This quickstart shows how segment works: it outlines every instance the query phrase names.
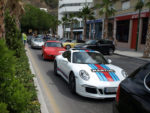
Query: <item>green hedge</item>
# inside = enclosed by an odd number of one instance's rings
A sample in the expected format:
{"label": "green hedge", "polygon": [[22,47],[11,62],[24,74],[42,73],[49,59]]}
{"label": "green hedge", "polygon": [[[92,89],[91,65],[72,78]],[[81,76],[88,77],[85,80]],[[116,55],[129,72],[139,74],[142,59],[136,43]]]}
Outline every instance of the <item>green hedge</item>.
{"label": "green hedge", "polygon": [[22,42],[20,32],[17,28],[15,22],[14,18],[10,16],[8,12],[7,12],[5,16],[6,39],[4,40],[0,40],[0,88],[0,113],[40,113],[40,105],[37,98],[36,89],[33,82],[33,76],[31,73],[29,66],[28,59],[25,52],[23,43]]}

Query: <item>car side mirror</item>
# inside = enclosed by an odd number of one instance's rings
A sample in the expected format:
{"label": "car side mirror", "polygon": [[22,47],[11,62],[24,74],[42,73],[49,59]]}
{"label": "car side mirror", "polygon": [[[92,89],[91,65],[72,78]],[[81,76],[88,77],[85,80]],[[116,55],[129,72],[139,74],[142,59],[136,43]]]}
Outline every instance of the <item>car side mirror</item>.
{"label": "car side mirror", "polygon": [[109,59],[107,60],[110,65],[112,62],[112,61],[113,60]]}

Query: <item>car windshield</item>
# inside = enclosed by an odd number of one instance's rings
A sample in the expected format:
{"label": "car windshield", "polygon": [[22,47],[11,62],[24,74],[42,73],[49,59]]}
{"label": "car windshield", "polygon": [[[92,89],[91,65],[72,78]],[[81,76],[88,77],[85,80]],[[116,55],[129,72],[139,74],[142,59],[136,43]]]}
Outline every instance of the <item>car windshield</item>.
{"label": "car windshield", "polygon": [[75,43],[76,43],[76,40],[73,40],[70,42]]}
{"label": "car windshield", "polygon": [[74,52],[73,55],[73,63],[86,64],[108,64],[108,63],[104,57],[99,53],[93,52]]}
{"label": "car windshield", "polygon": [[34,41],[37,42],[43,42],[43,39],[35,38]]}
{"label": "car windshield", "polygon": [[90,45],[94,45],[96,42],[96,40],[90,40],[88,41],[84,44]]}
{"label": "car windshield", "polygon": [[62,44],[58,42],[47,42],[46,45],[46,47],[62,47]]}

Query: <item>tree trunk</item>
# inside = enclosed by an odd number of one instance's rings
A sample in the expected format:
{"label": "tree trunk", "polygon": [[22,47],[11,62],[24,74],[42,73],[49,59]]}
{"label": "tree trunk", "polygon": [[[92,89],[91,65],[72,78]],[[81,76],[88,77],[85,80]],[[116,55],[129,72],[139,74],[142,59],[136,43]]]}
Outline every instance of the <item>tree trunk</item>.
{"label": "tree trunk", "polygon": [[66,25],[62,24],[63,29],[63,33],[62,37],[64,38],[64,32],[65,26]]}
{"label": "tree trunk", "polygon": [[86,26],[87,21],[88,20],[84,19],[84,26],[83,39],[85,42],[86,38],[86,34],[87,24]]}
{"label": "tree trunk", "polygon": [[73,23],[71,23],[71,37],[70,37],[72,40],[74,35],[73,34]]}
{"label": "tree trunk", "polygon": [[[148,26],[148,27],[146,39],[145,49],[144,50],[143,57],[149,57],[150,51],[150,17],[149,15]],[[149,12],[150,12],[150,11],[149,10]]]}
{"label": "tree trunk", "polygon": [[91,24],[89,24],[89,40],[91,40]]}
{"label": "tree trunk", "polygon": [[104,30],[103,37],[104,39],[108,38],[108,18],[107,14],[105,14],[104,25]]}
{"label": "tree trunk", "polygon": [[4,17],[4,7],[5,5],[4,0],[0,0],[0,38],[5,37],[5,30]]}

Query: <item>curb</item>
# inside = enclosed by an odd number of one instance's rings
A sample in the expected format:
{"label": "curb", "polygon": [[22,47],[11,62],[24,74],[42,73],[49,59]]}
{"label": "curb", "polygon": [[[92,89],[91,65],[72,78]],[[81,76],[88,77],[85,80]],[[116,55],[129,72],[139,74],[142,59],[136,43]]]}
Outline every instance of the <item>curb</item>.
{"label": "curb", "polygon": [[[38,80],[36,76],[36,74],[34,70],[32,62],[30,61],[29,56],[26,50],[26,54],[28,58],[28,61],[29,61],[29,66],[30,66],[31,73],[35,75],[35,77],[33,77],[33,80],[34,80],[34,85],[35,85],[37,92],[37,96],[40,104],[41,113],[50,113],[48,112],[48,108],[47,108],[45,100],[44,100],[44,96],[43,94],[40,86],[38,82]],[[26,49],[27,50],[27,49]]]}
{"label": "curb", "polygon": [[150,63],[150,58],[149,60],[147,59],[140,58],[129,56],[116,53],[113,54],[116,55],[127,57],[136,59],[144,61],[149,61]]}

